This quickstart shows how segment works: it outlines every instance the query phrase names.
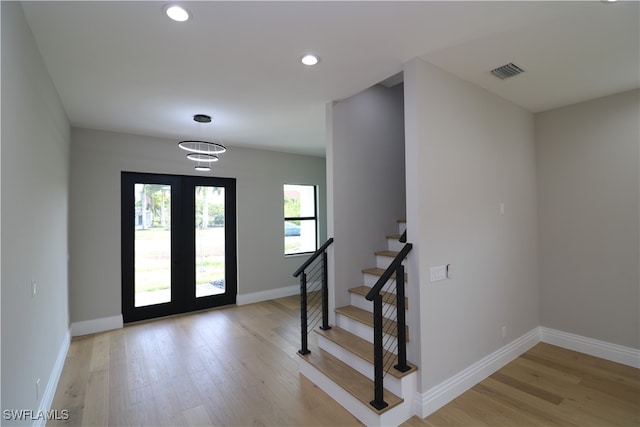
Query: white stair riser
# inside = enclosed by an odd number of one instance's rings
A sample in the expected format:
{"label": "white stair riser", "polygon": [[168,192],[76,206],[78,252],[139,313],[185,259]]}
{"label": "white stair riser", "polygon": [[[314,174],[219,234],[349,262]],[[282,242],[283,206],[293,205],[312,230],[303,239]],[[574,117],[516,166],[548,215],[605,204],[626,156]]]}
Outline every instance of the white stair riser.
{"label": "white stair riser", "polygon": [[[328,352],[368,378],[374,381],[374,366],[368,362],[347,350],[341,346],[326,338],[320,335],[318,337],[318,343],[319,347]],[[402,380],[409,377],[397,378],[391,375],[385,375],[384,380],[384,388],[385,388],[398,396],[402,396],[403,388]],[[373,389],[372,391],[372,400],[373,398]]]}
{"label": "white stair riser", "polygon": [[[370,288],[374,287],[380,277],[374,274],[365,273],[362,275],[363,281],[365,286],[369,286]],[[387,281],[382,288],[383,291],[388,292],[392,294],[396,294],[396,279],[395,278],[387,280]],[[408,282],[404,282],[405,296],[407,293],[407,286]]]}
{"label": "white stair riser", "polygon": [[[378,255],[376,255],[376,267],[379,268],[386,270],[390,265],[393,262],[394,258],[386,256]],[[406,265],[404,260],[401,265]]]}
{"label": "white stair riser", "polygon": [[411,418],[415,414],[413,405],[417,388],[417,372],[414,372],[403,378],[402,385],[402,393],[400,396],[405,400],[401,404],[384,413],[380,417],[380,426],[396,426]]}
{"label": "white stair riser", "polygon": [[[363,274],[364,285],[371,287],[375,285],[380,278],[380,276],[374,274],[364,273]],[[391,293],[395,293],[396,283],[396,279],[395,278],[388,280],[383,289],[384,290]],[[405,290],[406,288],[406,281],[405,283]]]}
{"label": "white stair riser", "polygon": [[[350,293],[350,304],[354,306],[373,313],[373,302],[366,300],[366,298],[358,294]],[[397,318],[397,310],[394,305],[388,304],[383,302],[382,309],[383,309],[384,317],[394,320],[398,319]]]}
{"label": "white stair riser", "polygon": [[385,270],[387,269],[393,260],[393,258],[384,256],[376,255],[376,267]]}
{"label": "white stair riser", "polygon": [[398,252],[400,252],[404,246],[404,243],[400,243],[398,239],[388,238],[387,239],[387,250]]}
{"label": "white stair riser", "polygon": [[[339,313],[336,313],[336,320],[337,326],[348,331],[357,336],[370,342],[373,342],[373,328]],[[397,338],[383,333],[383,342],[387,343],[387,349],[392,352],[397,346]]]}

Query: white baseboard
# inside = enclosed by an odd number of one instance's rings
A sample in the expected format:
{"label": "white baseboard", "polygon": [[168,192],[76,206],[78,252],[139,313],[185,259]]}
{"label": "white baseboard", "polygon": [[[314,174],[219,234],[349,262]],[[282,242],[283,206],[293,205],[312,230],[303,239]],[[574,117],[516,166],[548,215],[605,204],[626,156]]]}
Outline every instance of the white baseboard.
{"label": "white baseboard", "polygon": [[428,416],[510,362],[531,348],[539,342],[539,327],[531,331],[470,366],[448,379],[423,393],[417,393],[414,404],[415,414],[422,418]]}
{"label": "white baseboard", "polygon": [[91,334],[115,329],[119,329],[123,327],[123,318],[121,314],[119,315],[77,322],[73,322],[71,325],[71,335],[72,337]]}
{"label": "white baseboard", "polygon": [[544,327],[540,327],[540,340],[543,342],[579,352],[636,368],[640,369],[640,350],[606,342],[586,337]]}
{"label": "white baseboard", "polygon": [[[39,406],[39,414],[43,414],[50,410],[52,405],[55,394],[68,352],[70,344],[70,333],[68,330],[65,334],[54,365],[50,375]],[[46,421],[45,417],[39,418],[34,421],[34,426],[43,427],[46,425]]]}
{"label": "white baseboard", "polygon": [[540,326],[500,349],[477,362],[445,381],[425,392],[416,394],[415,406],[415,414],[422,418],[428,416],[528,350],[539,342],[543,342],[640,369],[640,350],[556,330]]}
{"label": "white baseboard", "polygon": [[245,294],[241,294],[237,295],[236,301],[237,305],[245,305],[268,300],[275,299],[298,294],[300,293],[300,287],[297,285],[290,286],[274,289]]}

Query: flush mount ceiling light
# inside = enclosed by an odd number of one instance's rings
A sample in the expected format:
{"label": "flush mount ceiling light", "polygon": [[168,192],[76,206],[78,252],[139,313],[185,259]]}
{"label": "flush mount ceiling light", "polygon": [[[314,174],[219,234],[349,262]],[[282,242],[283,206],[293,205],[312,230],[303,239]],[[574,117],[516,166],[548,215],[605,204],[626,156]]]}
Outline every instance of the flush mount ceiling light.
{"label": "flush mount ceiling light", "polygon": [[318,56],[311,54],[307,54],[301,58],[301,61],[304,65],[311,66],[318,64],[320,59]]}
{"label": "flush mount ceiling light", "polygon": [[[194,170],[201,171],[210,171],[211,167],[206,165],[219,160],[218,154],[224,153],[227,149],[221,142],[200,140],[185,140],[178,143],[178,146],[182,149],[190,153],[186,155],[188,159],[197,162]],[[211,117],[203,114],[197,114],[193,116],[193,120],[200,124],[207,124],[211,122]]]}
{"label": "flush mount ceiling light", "polygon": [[173,20],[179,22],[184,22],[189,20],[190,16],[189,12],[185,9],[180,6],[176,5],[169,5],[165,7],[165,12],[168,17]]}

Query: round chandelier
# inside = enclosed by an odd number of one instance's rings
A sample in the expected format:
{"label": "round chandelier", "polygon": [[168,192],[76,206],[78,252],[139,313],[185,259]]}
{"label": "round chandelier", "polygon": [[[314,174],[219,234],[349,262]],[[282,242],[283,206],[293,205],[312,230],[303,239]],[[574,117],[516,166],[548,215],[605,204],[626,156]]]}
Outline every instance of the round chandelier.
{"label": "round chandelier", "polygon": [[[210,163],[217,162],[219,159],[218,155],[227,151],[226,147],[220,142],[216,141],[194,140],[185,140],[178,143],[178,146],[182,149],[189,152],[186,157],[190,160],[197,162],[194,170],[201,171],[211,171]],[[193,120],[201,124],[211,122],[211,117],[203,114],[197,114],[193,116]]]}

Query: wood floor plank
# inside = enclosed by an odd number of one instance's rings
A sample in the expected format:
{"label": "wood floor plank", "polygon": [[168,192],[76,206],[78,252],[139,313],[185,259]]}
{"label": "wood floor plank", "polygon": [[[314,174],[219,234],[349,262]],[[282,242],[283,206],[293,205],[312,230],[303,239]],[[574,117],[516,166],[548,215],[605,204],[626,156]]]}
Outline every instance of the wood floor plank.
{"label": "wood floor plank", "polygon": [[624,425],[638,421],[638,404],[621,400],[600,390],[588,388],[581,384],[567,383],[564,379],[535,369],[523,358],[519,358],[502,369],[505,373],[523,381],[531,383],[552,393],[565,396],[562,404],[597,416],[601,416],[605,422],[614,423],[620,423]]}
{"label": "wood floor plank", "polygon": [[584,416],[580,413],[565,410],[559,406],[561,402],[556,404],[529,393],[527,389],[521,389],[516,386],[497,380],[490,376],[474,387],[478,389],[485,388],[491,391],[495,398],[512,405],[516,405],[522,411],[544,419],[548,418],[550,419],[543,424],[585,427],[589,426],[596,427],[600,424],[591,423],[589,418]]}
{"label": "wood floor plank", "polygon": [[128,386],[127,375],[128,369],[126,361],[126,345],[125,341],[124,330],[120,330],[109,333],[110,337],[109,368],[110,381],[109,388],[109,420],[111,424],[122,425],[127,422],[134,423],[135,418],[130,409],[130,390]]}
{"label": "wood floor plank", "polygon": [[546,343],[540,343],[523,357],[528,358],[533,356],[537,356],[549,361],[552,361],[562,366],[565,371],[572,372],[576,369],[583,373],[591,372],[595,374],[618,379],[640,388],[640,370],[636,369],[632,367],[609,361],[589,355],[551,345]]}
{"label": "wood floor plank", "polygon": [[109,388],[109,374],[108,369],[90,372],[88,379],[84,403],[84,409],[82,419],[82,426],[108,426]]}
{"label": "wood floor plank", "polygon": [[110,334],[99,334],[94,336],[93,341],[93,345],[92,358],[90,364],[90,372],[93,372],[108,369],[109,364]]}
{"label": "wood floor plank", "polygon": [[561,395],[550,392],[537,386],[502,373],[501,372],[497,372],[490,376],[490,378],[522,391],[532,396],[546,401],[552,404],[557,405],[563,401],[563,397]]}
{"label": "wood floor plank", "polygon": [[525,427],[536,426],[536,423],[526,414],[508,407],[500,402],[476,391],[472,389],[460,396],[452,402],[453,406],[488,425],[495,427],[512,427],[516,425],[520,427]]}
{"label": "wood floor plank", "polygon": [[183,411],[182,414],[185,421],[185,426],[189,427],[202,426],[209,426],[213,425],[213,424],[207,412],[206,408],[202,405]]}
{"label": "wood floor plank", "polygon": [[75,425],[72,423],[79,423],[83,415],[87,383],[88,381],[90,363],[93,351],[93,336],[75,338],[70,344],[70,350],[65,363],[52,404],[52,408],[65,409],[69,411],[69,419],[65,421],[51,421],[50,426],[61,425]]}
{"label": "wood floor plank", "polygon": [[401,425],[405,427],[492,427],[492,426],[478,419],[455,407],[451,406],[445,411],[439,411],[424,419],[414,416],[406,422]]}
{"label": "wood floor plank", "polygon": [[[475,391],[519,413],[518,418],[525,416],[531,420],[534,424],[548,426],[563,426],[576,425],[570,423],[565,419],[560,417],[549,407],[542,410],[535,406],[530,404],[528,400],[523,401],[515,399],[511,393],[505,393],[499,389],[493,387],[489,384],[479,384],[472,388]],[[555,404],[550,403],[551,406]]]}

